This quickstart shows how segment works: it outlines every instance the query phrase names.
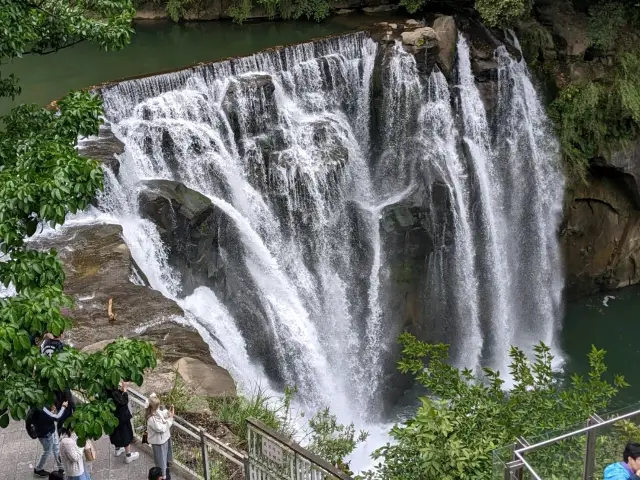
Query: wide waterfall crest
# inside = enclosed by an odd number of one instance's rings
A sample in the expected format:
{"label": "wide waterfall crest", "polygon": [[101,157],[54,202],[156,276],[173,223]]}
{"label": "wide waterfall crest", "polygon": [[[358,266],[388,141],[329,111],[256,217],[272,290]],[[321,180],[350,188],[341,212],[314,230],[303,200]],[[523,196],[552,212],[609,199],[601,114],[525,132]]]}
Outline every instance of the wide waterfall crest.
{"label": "wide waterfall crest", "polygon": [[[455,363],[475,369],[487,364],[507,373],[509,346],[540,340],[553,344],[559,311],[562,279],[556,235],[561,207],[562,176],[558,168],[558,148],[523,61],[516,61],[502,48],[495,52],[498,70],[496,111],[487,113],[473,76],[468,42],[460,35],[454,89],[439,71],[421,74],[414,58],[398,43],[381,47],[362,32],[114,85],[103,89],[107,119],[126,147],[118,176],[108,171],[99,209],[123,225],[125,239],[152,286],[180,303],[188,319],[207,337],[217,361],[243,383],[272,378],[275,389],[294,384],[306,409],[330,406],[343,421],[370,422],[383,418],[383,396],[397,383],[393,373],[396,335],[405,327],[405,296],[393,273],[410,247],[392,244],[417,231],[422,255],[415,302],[419,322],[438,326],[437,339],[452,342]],[[176,181],[203,195],[226,227],[218,255],[248,297],[242,306],[227,300],[228,290],[204,284],[187,291],[156,226],[140,212],[140,194],[160,179]],[[393,231],[395,218],[400,216],[407,233]],[[247,317],[247,304],[256,311]]]}

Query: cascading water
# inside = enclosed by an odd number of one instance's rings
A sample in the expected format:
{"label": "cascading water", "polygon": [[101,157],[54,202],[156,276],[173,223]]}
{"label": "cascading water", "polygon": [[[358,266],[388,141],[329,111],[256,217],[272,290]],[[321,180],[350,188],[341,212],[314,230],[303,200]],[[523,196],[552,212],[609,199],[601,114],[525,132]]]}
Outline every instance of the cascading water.
{"label": "cascading water", "polygon": [[[362,424],[382,420],[382,397],[396,334],[405,322],[390,303],[395,258],[389,252],[389,211],[406,204],[419,211],[412,229],[426,232],[430,248],[421,261],[427,266],[419,301],[425,304],[421,313],[448,333],[437,337],[452,342],[455,363],[472,368],[490,364],[505,373],[510,344],[526,346],[540,339],[552,344],[559,312],[562,280],[556,235],[561,206],[562,176],[557,167],[557,147],[523,61],[515,61],[503,47],[496,51],[499,77],[496,122],[488,118],[472,73],[469,48],[461,34],[458,43],[457,85],[451,89],[442,73],[419,74],[415,58],[398,43],[381,50],[365,33],[358,33],[173,73],[119,83],[103,89],[107,119],[126,147],[118,176],[108,171],[99,210],[123,225],[125,240],[152,287],[180,303],[188,319],[209,341],[215,358],[243,385],[265,379],[265,360],[255,351],[252,334],[267,338],[278,370],[267,372],[279,384],[296,385],[304,408],[331,407],[342,420]],[[203,195],[230,226],[231,243],[219,246],[222,262],[236,261],[232,275],[240,275],[255,303],[257,322],[248,322],[223,292],[204,284],[185,292],[179,271],[173,268],[157,227],[140,213],[140,194],[156,179],[174,180]]]}

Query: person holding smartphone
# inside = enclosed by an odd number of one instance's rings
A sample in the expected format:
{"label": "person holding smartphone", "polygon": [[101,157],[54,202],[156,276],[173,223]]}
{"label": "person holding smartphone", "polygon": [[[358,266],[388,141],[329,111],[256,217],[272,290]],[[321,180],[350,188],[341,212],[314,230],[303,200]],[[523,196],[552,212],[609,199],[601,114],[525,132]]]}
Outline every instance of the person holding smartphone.
{"label": "person holding smartphone", "polygon": [[126,382],[121,381],[117,390],[108,390],[107,395],[114,403],[116,408],[114,414],[118,421],[118,425],[110,435],[110,442],[115,448],[115,456],[119,456],[125,453],[124,461],[128,464],[139,458],[139,453],[132,451],[131,445],[134,435],[131,421],[132,415],[129,408],[129,400]]}
{"label": "person holding smartphone", "polygon": [[146,418],[148,442],[152,447],[154,456],[155,466],[161,469],[164,480],[171,480],[169,468],[173,460],[172,455],[171,432],[170,430],[173,423],[174,413],[174,408],[172,405],[168,411],[160,408],[160,400],[156,394],[152,393],[149,397],[148,406],[146,410]]}

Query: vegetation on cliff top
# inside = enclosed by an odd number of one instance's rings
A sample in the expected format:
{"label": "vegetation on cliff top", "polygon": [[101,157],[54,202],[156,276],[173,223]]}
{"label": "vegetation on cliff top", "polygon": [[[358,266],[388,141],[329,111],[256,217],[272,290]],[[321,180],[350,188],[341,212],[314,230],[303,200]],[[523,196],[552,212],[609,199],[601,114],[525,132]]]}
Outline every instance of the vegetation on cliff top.
{"label": "vegetation on cliff top", "polygon": [[555,123],[570,180],[584,180],[590,161],[596,157],[609,155],[637,136],[640,126],[638,113],[640,104],[640,54],[637,41],[640,24],[640,4],[634,1],[601,0],[578,3],[567,0],[551,3],[545,2],[540,10],[534,0],[531,15],[522,18],[515,24],[523,47],[523,53],[528,63],[556,84],[548,113]]}
{"label": "vegetation on cliff top", "polygon": [[[72,307],[72,300],[63,293],[64,272],[55,251],[40,252],[29,249],[24,240],[47,222],[51,226],[64,224],[66,213],[84,209],[102,185],[102,170],[95,161],[79,156],[76,147],[78,135],[97,134],[102,114],[101,101],[88,92],[74,92],[59,101],[57,111],[52,111],[33,105],[20,105],[0,120],[4,128],[0,133],[0,282],[6,286],[13,285],[17,295],[0,301],[0,427],[5,428],[11,419],[24,419],[29,408],[51,405],[55,392],[68,387],[83,392],[91,402],[80,406],[70,420],[82,443],[87,438],[97,438],[117,425],[113,403],[105,398],[105,389],[117,388],[121,378],[141,385],[144,369],[156,365],[150,344],[120,339],[97,354],[84,354],[70,347],[50,358],[42,355],[31,340],[49,332],[56,335],[71,327],[71,320],[60,312],[62,307]],[[71,2],[63,0],[0,0],[0,68],[10,60],[29,54],[47,54],[83,41],[90,41],[105,49],[120,49],[129,42],[134,11],[130,0],[98,0]],[[13,76],[4,77],[0,76],[0,97],[15,97],[20,91],[18,80]]]}
{"label": "vegetation on cliff top", "polygon": [[[236,22],[241,23],[250,18],[253,8],[261,8],[268,17],[274,17],[278,16],[284,19],[297,19],[304,18],[310,20],[320,21],[328,16],[335,0],[255,0],[233,0],[226,13]],[[189,10],[196,12],[201,11],[207,8],[207,3],[212,0],[151,0],[155,4],[164,5],[168,16],[176,22],[184,18]],[[149,2],[144,0],[134,0],[137,7]]]}

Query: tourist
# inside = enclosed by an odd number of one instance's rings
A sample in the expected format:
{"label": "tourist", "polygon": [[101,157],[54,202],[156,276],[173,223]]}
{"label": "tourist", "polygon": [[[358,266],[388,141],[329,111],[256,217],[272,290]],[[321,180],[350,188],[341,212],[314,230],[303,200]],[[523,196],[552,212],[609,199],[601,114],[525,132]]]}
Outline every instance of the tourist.
{"label": "tourist", "polygon": [[50,357],[55,353],[63,350],[64,344],[62,341],[62,333],[56,336],[50,333],[46,333],[43,338],[40,348],[41,354],[46,355]]}
{"label": "tourist", "polygon": [[63,427],[59,430],[61,431],[60,450],[60,457],[66,473],[67,480],[91,480],[85,468],[84,461],[84,450],[77,446],[77,437],[73,433],[71,427]]}
{"label": "tourist", "polygon": [[[62,427],[67,418],[68,418],[72,415],[76,408],[74,399],[70,389],[67,388],[62,391],[56,391],[55,393],[56,401],[55,402],[56,408],[60,408],[63,402],[67,402],[68,406],[65,411],[64,415],[58,420],[58,431]],[[62,351],[65,345],[62,341],[63,332],[56,336],[50,333],[46,333],[40,347],[41,354],[51,357],[55,353]]]}
{"label": "tourist", "polygon": [[623,454],[623,462],[615,463],[607,466],[604,471],[604,480],[640,480],[640,443],[628,443],[625,448]]}
{"label": "tourist", "polygon": [[158,467],[151,467],[148,473],[148,480],[165,480],[162,474],[162,469]]}
{"label": "tourist", "polygon": [[148,405],[146,412],[146,418],[148,442],[152,447],[154,456],[155,466],[161,468],[163,477],[167,480],[171,480],[169,468],[172,462],[172,449],[170,429],[173,423],[174,409],[172,405],[169,412],[165,409],[160,409],[160,401],[156,394],[152,393],[149,398]]}
{"label": "tourist", "polygon": [[115,448],[115,457],[119,456],[125,453],[125,461],[128,465],[139,457],[139,453],[131,451],[131,444],[133,440],[133,430],[131,422],[132,415],[129,409],[129,399],[127,391],[127,386],[125,382],[121,381],[118,390],[111,390],[107,392],[108,396],[112,399],[116,407],[115,416],[118,420],[118,425],[114,431],[110,434],[110,442]]}
{"label": "tourist", "polygon": [[34,469],[34,475],[41,477],[48,477],[50,472],[43,470],[49,456],[53,455],[59,472],[65,472],[60,457],[59,446],[59,439],[55,423],[65,412],[67,405],[66,401],[62,403],[60,411],[56,412],[55,405],[50,408],[36,409],[34,421],[38,435],[38,439],[43,447],[43,451]]}

